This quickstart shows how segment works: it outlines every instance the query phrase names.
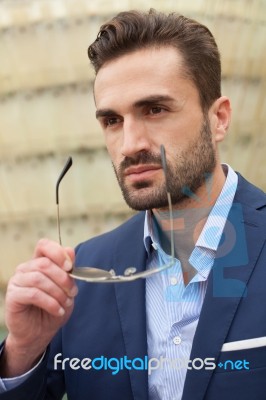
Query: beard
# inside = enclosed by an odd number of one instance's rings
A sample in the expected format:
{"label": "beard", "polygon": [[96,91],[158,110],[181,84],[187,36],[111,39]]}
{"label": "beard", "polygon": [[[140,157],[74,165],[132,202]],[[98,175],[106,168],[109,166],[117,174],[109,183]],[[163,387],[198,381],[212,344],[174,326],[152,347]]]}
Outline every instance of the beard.
{"label": "beard", "polygon": [[161,155],[145,151],[140,152],[134,157],[125,157],[117,169],[113,164],[117,179],[121,189],[123,197],[130,208],[140,211],[156,208],[168,208],[167,191],[170,192],[173,205],[178,205],[186,199],[195,198],[195,193],[210,177],[216,165],[216,156],[212,140],[212,135],[208,118],[205,116],[198,136],[190,142],[187,148],[179,153],[171,164],[167,162],[166,178],[167,182],[163,181],[155,186],[154,182],[150,179],[144,180],[140,182],[136,182],[130,186],[126,185],[124,173],[125,169],[131,166],[150,164],[161,165]]}

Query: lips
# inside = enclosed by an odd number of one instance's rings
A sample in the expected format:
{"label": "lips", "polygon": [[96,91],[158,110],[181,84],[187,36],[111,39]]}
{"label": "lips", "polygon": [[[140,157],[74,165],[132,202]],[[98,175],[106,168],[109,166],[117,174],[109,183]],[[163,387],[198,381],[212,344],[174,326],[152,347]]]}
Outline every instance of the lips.
{"label": "lips", "polygon": [[136,166],[133,166],[126,169],[124,173],[125,177],[129,178],[129,179],[134,181],[137,180],[151,178],[157,171],[161,169],[161,166],[155,165],[140,165]]}

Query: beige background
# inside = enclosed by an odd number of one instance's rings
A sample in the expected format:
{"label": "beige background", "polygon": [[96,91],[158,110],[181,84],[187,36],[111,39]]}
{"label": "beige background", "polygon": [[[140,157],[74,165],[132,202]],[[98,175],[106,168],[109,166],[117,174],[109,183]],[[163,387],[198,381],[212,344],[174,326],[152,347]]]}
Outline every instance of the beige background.
{"label": "beige background", "polygon": [[[134,0],[130,1],[76,0],[1,0],[0,5],[0,237],[1,254],[0,286],[4,289],[17,264],[31,257],[36,241],[43,236],[57,239],[55,196],[55,182],[66,158],[71,154],[74,161],[74,166],[62,185],[60,196],[62,207],[62,236],[65,244],[74,246],[80,241],[116,226],[132,213],[123,202],[105,149],[102,135],[94,116],[95,111],[92,94],[93,76],[87,57],[87,45],[94,40],[100,25],[119,11],[131,9],[147,9],[151,7],[169,12],[177,11],[205,23],[213,33],[221,50],[223,70],[223,93],[231,98],[233,110],[233,119],[229,135],[222,147],[222,161],[229,163],[247,178],[266,190],[266,162],[265,158],[266,142],[266,100],[266,0],[179,0]],[[3,321],[3,303],[0,296],[0,322]]]}

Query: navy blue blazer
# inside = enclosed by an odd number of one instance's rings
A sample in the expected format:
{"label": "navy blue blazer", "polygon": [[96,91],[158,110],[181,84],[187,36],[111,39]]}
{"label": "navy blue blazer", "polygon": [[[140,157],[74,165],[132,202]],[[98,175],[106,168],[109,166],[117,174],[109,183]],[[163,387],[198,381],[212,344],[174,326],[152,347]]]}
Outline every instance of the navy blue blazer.
{"label": "navy blue blazer", "polygon": [[[266,400],[266,346],[255,348],[226,352],[220,352],[224,343],[266,336],[266,195],[239,175],[239,182],[235,198],[213,268],[209,276],[207,291],[193,343],[190,360],[210,358],[215,359],[216,368],[211,370],[201,369],[188,370],[186,377],[182,400]],[[148,370],[129,369],[125,368],[113,375],[110,369],[71,369],[67,361],[64,368],[54,369],[54,356],[60,352],[64,358],[92,359],[101,357],[112,358],[144,359],[147,353],[145,302],[145,279],[129,283],[95,284],[79,282],[79,292],[71,318],[53,340],[43,361],[31,376],[17,388],[0,395],[0,400],[59,400],[66,390],[69,400],[148,400]],[[119,273],[123,273],[126,267],[134,266],[141,270],[145,268],[146,254],[143,244],[143,233],[144,213],[140,213],[113,231],[92,239],[78,246],[76,252],[76,265],[89,265],[108,269],[113,268]],[[244,360],[248,363],[248,368],[240,368]]]}

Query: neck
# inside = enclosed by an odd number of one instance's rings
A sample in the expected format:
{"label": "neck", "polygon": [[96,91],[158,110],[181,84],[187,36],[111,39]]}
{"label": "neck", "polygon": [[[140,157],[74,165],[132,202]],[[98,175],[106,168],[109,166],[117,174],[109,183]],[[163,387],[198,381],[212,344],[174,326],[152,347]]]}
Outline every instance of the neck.
{"label": "neck", "polygon": [[[184,199],[179,203],[173,205],[174,248],[175,255],[181,262],[184,275],[184,282],[189,281],[195,272],[194,268],[189,265],[188,260],[201,233],[210,212],[223,188],[226,178],[221,165],[218,165],[208,180],[191,196]],[[153,211],[156,223],[159,227],[160,236],[162,248],[170,255],[170,221],[168,209],[157,209]]]}

